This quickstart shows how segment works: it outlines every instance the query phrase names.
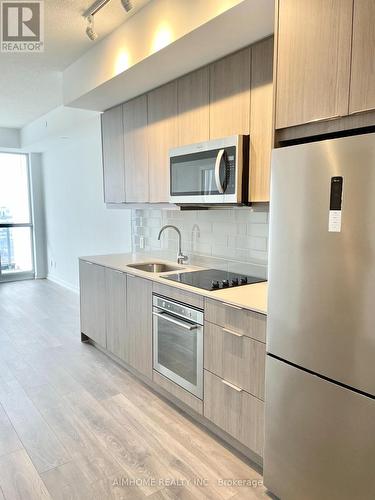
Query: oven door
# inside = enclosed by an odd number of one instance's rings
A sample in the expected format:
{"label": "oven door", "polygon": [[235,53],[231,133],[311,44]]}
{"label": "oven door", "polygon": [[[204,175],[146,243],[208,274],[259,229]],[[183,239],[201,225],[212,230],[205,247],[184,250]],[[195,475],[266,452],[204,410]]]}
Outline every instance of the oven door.
{"label": "oven door", "polygon": [[170,150],[170,202],[178,204],[233,204],[242,203],[242,147],[243,143],[242,135],[178,148]]}
{"label": "oven door", "polygon": [[154,306],[153,311],[153,368],[166,377],[199,398],[203,400],[203,326],[171,314]]}

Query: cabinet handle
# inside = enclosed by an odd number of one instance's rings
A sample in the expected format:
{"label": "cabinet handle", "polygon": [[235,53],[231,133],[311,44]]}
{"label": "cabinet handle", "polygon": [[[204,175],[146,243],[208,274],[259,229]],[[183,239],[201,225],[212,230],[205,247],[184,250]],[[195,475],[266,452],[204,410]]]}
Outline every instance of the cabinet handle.
{"label": "cabinet handle", "polygon": [[237,337],[243,337],[244,335],[240,333],[234,331],[226,328],[222,328],[223,331]]}
{"label": "cabinet handle", "polygon": [[222,378],[222,383],[238,392],[242,392],[244,390],[240,388],[239,387],[234,385],[227,381],[223,379]]}
{"label": "cabinet handle", "polygon": [[242,310],[244,308],[230,304],[223,302],[222,304],[225,306],[238,310]]}

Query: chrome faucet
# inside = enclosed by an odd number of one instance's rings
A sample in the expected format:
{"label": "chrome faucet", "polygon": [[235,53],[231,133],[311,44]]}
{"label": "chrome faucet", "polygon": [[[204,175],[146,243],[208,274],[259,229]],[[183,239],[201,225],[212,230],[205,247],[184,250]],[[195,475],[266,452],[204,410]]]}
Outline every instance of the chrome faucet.
{"label": "chrome faucet", "polygon": [[173,229],[177,232],[178,236],[178,247],[177,262],[178,264],[182,264],[188,260],[188,256],[187,256],[182,253],[181,246],[181,233],[179,229],[176,226],[172,225],[164,225],[160,230],[158,237],[159,241],[164,230],[169,228]]}

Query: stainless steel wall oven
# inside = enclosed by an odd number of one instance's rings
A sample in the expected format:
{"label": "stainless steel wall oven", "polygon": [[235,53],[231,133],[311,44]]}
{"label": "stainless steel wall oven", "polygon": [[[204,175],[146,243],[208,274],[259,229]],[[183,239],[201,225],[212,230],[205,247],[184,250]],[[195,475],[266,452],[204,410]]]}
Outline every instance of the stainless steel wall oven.
{"label": "stainless steel wall oven", "polygon": [[203,311],[161,296],[153,294],[153,368],[161,374],[199,398],[203,400]]}

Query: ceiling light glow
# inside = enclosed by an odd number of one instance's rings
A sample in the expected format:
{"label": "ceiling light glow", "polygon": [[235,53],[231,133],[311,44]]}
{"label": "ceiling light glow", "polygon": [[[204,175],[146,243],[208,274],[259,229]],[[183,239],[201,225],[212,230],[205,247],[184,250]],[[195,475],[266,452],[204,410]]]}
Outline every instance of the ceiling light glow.
{"label": "ceiling light glow", "polygon": [[162,25],[157,30],[153,40],[152,47],[152,52],[156,52],[160,50],[168,45],[172,42],[173,38],[171,29],[166,25]]}

